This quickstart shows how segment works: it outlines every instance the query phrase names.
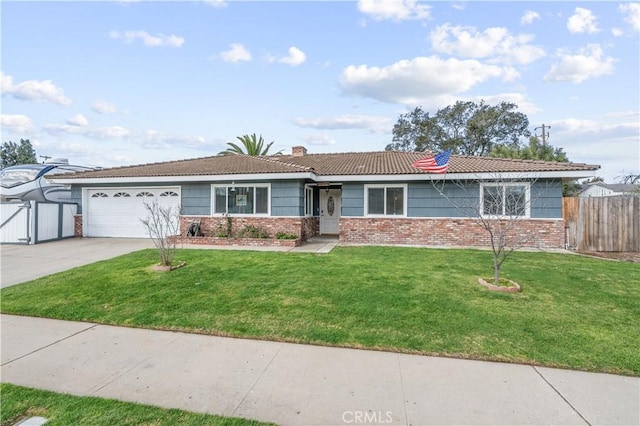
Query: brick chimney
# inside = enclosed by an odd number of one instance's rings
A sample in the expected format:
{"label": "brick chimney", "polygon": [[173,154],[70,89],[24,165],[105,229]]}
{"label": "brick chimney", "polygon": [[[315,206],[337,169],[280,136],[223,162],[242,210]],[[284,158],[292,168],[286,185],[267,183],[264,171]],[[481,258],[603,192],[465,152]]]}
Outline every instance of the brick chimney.
{"label": "brick chimney", "polygon": [[292,156],[297,157],[305,156],[307,153],[307,149],[303,146],[293,146],[292,149]]}

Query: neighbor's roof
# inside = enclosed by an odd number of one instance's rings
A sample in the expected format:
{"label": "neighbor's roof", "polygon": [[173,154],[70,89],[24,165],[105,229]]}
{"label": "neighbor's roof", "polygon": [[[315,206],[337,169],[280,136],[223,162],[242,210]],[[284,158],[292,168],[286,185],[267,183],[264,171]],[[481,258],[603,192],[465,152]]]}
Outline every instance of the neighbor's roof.
{"label": "neighbor's roof", "polygon": [[[215,156],[186,160],[173,161],[112,168],[61,176],[57,179],[146,177],[251,174],[296,173],[312,173],[318,176],[396,175],[416,175],[429,173],[412,167],[412,163],[426,156],[425,153],[393,151],[373,152],[316,154],[307,154],[303,156],[281,155],[275,156],[257,156],[237,155]],[[596,171],[601,166],[578,163],[565,163],[499,158],[454,155],[450,158],[448,173],[527,173],[565,171]]]}
{"label": "neighbor's roof", "polygon": [[640,185],[628,184],[609,184],[601,182],[593,182],[595,183],[586,184],[589,186],[584,186],[583,192],[592,186],[597,186],[608,189],[614,192],[621,193],[634,192],[638,192],[640,189]]}

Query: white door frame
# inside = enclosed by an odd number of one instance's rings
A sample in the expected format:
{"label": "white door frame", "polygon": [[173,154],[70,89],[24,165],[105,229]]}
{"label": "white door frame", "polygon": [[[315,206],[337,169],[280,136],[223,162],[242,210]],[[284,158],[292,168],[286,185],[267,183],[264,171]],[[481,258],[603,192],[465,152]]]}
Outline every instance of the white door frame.
{"label": "white door frame", "polygon": [[[341,214],[341,189],[337,188],[327,190],[323,188],[320,188],[320,223],[319,228],[320,234],[339,234],[339,226]],[[328,205],[330,197],[332,200],[333,206]]]}

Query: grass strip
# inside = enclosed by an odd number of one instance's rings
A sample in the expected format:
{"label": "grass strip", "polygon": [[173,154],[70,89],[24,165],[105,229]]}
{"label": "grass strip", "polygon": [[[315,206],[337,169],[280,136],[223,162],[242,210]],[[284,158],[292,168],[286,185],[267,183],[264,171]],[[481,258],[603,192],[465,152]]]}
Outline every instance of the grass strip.
{"label": "grass strip", "polygon": [[265,423],[249,420],[194,413],[176,409],[167,409],[151,406],[95,397],[81,397],[24,387],[6,383],[1,383],[0,388],[0,393],[2,400],[0,407],[0,416],[3,426],[13,425],[32,417],[43,417],[48,419],[47,426],[64,425],[83,425],[102,426],[125,425],[140,426],[144,425],[163,426],[185,425],[202,426],[206,425],[225,426],[252,426],[267,425]]}
{"label": "grass strip", "polygon": [[503,276],[521,284],[521,294],[496,294],[477,284],[478,277],[491,275],[491,252],[476,250],[386,247],[338,247],[328,255],[241,251],[179,250],[177,259],[187,261],[187,266],[168,273],[150,271],[149,266],[156,262],[154,250],[146,250],[66,271],[0,291],[0,309],[5,313],[240,337],[503,361],[640,376],[640,355],[637,343],[640,339],[640,264],[607,261],[565,254],[517,252],[503,266]]}

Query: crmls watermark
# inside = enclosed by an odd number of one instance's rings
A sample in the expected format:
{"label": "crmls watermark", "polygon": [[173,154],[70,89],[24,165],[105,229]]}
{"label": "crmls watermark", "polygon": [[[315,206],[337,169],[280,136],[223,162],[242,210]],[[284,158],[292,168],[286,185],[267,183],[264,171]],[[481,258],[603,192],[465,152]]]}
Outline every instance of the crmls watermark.
{"label": "crmls watermark", "polygon": [[346,424],[388,424],[393,422],[393,411],[373,411],[369,410],[365,411],[355,410],[353,411],[345,411],[342,415],[342,421]]}

